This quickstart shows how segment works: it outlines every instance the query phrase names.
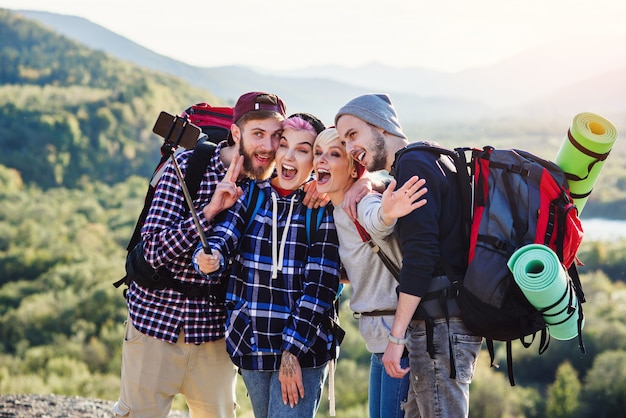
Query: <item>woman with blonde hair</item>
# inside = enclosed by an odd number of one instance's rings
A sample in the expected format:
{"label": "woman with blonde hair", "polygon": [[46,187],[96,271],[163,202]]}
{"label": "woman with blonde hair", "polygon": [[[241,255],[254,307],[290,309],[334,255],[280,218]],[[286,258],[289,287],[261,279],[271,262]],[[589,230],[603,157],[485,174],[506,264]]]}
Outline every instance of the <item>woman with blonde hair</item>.
{"label": "woman with blonde hair", "polygon": [[[342,208],[345,193],[363,174],[364,168],[349,155],[335,128],[328,128],[317,136],[314,146],[314,167],[317,178],[317,190],[321,193],[327,193],[334,207],[334,220],[339,242],[339,254],[352,289],[350,306],[359,321],[360,332],[371,354],[369,389],[369,418],[392,417],[418,417],[414,395],[410,389],[408,374],[400,379],[390,377],[386,372],[382,362],[382,357],[386,347],[397,304],[397,281],[392,270],[401,266],[402,256],[394,230],[396,219],[424,205],[426,201],[420,198],[426,191],[423,180],[414,177],[396,191],[393,179],[383,194],[369,193],[357,205],[358,219],[353,221]],[[408,367],[408,352],[402,357],[403,367]]]}

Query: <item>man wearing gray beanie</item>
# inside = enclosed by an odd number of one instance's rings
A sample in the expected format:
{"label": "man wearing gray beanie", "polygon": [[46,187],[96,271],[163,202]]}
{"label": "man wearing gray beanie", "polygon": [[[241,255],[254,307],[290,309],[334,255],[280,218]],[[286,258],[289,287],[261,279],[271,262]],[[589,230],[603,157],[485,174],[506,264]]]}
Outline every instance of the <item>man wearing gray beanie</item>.
{"label": "man wearing gray beanie", "polygon": [[[395,109],[388,94],[366,94],[355,98],[339,109],[334,121],[341,139],[345,140],[347,152],[370,172],[385,170],[394,176],[398,184],[403,184],[414,175],[426,180],[428,190],[424,197],[428,203],[398,220],[396,230],[402,247],[403,261],[400,273],[399,299],[383,360],[386,371],[390,376],[399,378],[410,372],[412,387],[416,394],[417,406],[422,417],[440,416],[446,418],[469,417],[469,388],[482,342],[482,337],[473,335],[463,324],[456,301],[451,298],[445,303],[448,315],[439,303],[439,295],[451,286],[451,280],[462,276],[467,266],[464,254],[460,197],[454,172],[433,152],[408,148],[409,142],[400,125]],[[409,368],[404,369],[399,365],[406,345],[409,353]]]}

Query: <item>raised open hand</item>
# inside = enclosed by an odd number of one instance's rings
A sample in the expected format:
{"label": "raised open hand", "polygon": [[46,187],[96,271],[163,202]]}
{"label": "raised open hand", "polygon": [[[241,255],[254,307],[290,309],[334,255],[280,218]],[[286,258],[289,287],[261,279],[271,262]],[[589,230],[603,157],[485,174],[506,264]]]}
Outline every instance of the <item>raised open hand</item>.
{"label": "raised open hand", "polygon": [[385,224],[389,225],[393,224],[393,220],[406,215],[418,208],[423,206],[427,203],[427,199],[420,199],[429,191],[425,186],[425,180],[421,179],[417,176],[414,176],[405,182],[405,184],[395,192],[396,180],[392,180],[382,196],[381,209],[381,218]]}

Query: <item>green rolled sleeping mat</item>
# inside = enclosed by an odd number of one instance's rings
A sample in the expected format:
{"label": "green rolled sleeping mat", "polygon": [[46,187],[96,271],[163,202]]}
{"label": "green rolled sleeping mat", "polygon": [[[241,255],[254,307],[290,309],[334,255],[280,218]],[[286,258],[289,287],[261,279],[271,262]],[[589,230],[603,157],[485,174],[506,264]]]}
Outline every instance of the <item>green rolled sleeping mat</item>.
{"label": "green rolled sleeping mat", "polygon": [[569,340],[578,336],[579,301],[566,273],[555,252],[547,246],[539,244],[528,244],[514,252],[507,264],[512,273],[516,282],[529,302],[540,311],[547,310],[542,314],[551,336],[558,340]]}
{"label": "green rolled sleeping mat", "polygon": [[592,113],[581,113],[575,116],[569,129],[558,151],[554,161],[566,174],[568,179],[571,195],[580,215],[592,190],[598,179],[599,174],[618,136],[618,130],[612,123],[603,117]]}

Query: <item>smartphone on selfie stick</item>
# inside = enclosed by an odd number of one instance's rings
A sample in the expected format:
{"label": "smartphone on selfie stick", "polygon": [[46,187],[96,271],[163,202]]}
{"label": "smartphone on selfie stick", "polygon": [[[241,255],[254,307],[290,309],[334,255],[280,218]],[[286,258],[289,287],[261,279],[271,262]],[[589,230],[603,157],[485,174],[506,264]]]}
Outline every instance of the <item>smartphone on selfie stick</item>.
{"label": "smartphone on selfie stick", "polygon": [[157,119],[153,128],[154,133],[164,138],[164,144],[161,149],[165,156],[168,154],[173,163],[183,193],[199,235],[205,253],[211,254],[211,252],[197,214],[193,205],[192,199],[179,166],[175,157],[174,152],[179,146],[188,149],[193,149],[203,134],[201,129],[190,122],[185,118],[177,115],[175,116],[163,111],[162,111]]}

